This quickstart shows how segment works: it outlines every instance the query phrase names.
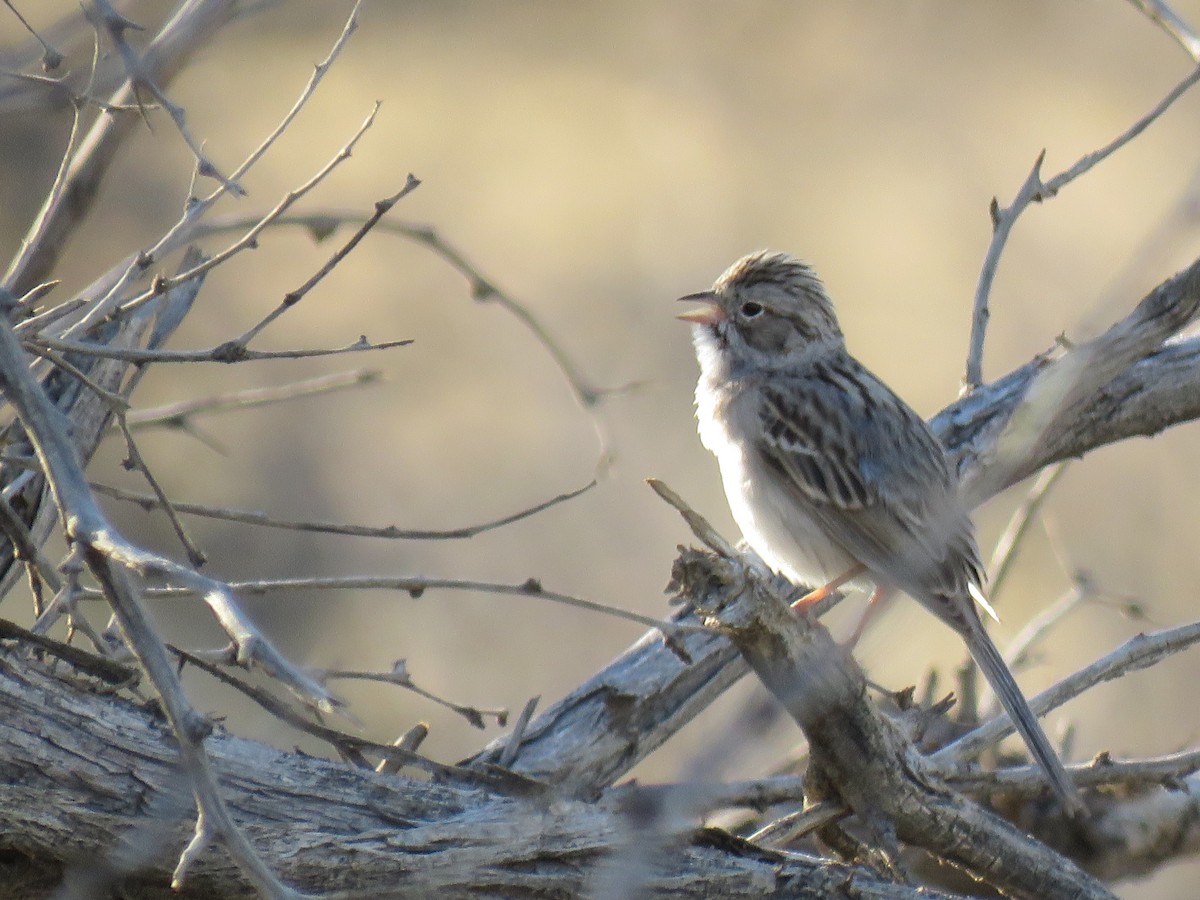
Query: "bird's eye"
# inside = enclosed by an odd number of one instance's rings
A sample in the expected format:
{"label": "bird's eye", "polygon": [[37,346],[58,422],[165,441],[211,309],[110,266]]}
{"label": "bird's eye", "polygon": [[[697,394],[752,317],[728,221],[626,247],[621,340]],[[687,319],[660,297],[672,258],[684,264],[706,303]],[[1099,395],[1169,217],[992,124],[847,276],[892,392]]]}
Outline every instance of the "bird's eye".
{"label": "bird's eye", "polygon": [[740,309],[741,314],[744,318],[749,319],[755,318],[764,311],[764,307],[759,303],[752,301],[748,301],[743,303]]}

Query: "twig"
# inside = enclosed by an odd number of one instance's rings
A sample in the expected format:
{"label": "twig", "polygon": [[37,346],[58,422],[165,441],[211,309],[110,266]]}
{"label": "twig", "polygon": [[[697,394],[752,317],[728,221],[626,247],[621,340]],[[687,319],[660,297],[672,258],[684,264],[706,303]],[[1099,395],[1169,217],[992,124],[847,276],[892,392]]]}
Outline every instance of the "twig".
{"label": "twig", "polygon": [[1045,156],[1044,149],[1038,156],[1030,172],[1010,206],[1002,209],[994,198],[990,206],[993,234],[980,275],[975,295],[963,391],[970,391],[983,383],[982,356],[987,323],[990,316],[988,302],[999,260],[1013,225],[1030,203],[1041,202],[1054,196],[1060,190],[1135,138],[1167,110],[1177,99],[1200,79],[1200,67],[1197,67],[1168,93],[1153,109],[1107,145],[1079,159],[1073,166],[1046,182],[1042,182],[1040,170]]}
{"label": "twig", "polygon": [[540,695],[531,698],[526,703],[514,724],[513,730],[508,737],[506,746],[500,756],[498,764],[503,768],[507,768],[515,758],[528,726],[540,700]]}
{"label": "twig", "polygon": [[286,294],[279,306],[246,332],[239,338],[235,339],[235,343],[246,345],[258,335],[272,322],[286,311],[294,306],[314,287],[322,280],[345,258],[394,206],[398,201],[420,186],[420,181],[409,173],[405,186],[397,193],[387,198],[375,202],[372,215],[360,226],[346,243],[333,254],[329,260],[300,287]]}
{"label": "twig", "polygon": [[[131,116],[100,116],[94,122],[71,159],[61,187],[46,205],[5,275],[4,283],[17,295],[41,281],[51,272],[72,231],[79,226],[91,205],[80,198],[93,198],[117,155],[117,150],[136,125]],[[161,29],[142,55],[144,71],[161,83],[174,76],[190,56],[235,15],[240,5],[226,0],[196,0],[182,5],[177,12]],[[122,264],[124,274],[113,289],[117,296],[134,276],[140,276],[142,270]],[[124,84],[112,95],[111,106],[122,106],[134,98],[128,84]],[[106,306],[82,330],[86,329],[111,312],[111,306]]]}
{"label": "twig", "polygon": [[1016,556],[1016,550],[1048,495],[1067,468],[1068,462],[1060,462],[1051,465],[1042,470],[1011,518],[995,547],[987,569],[988,573],[989,593],[993,601],[1004,585]]}
{"label": "twig", "polygon": [[[14,329],[19,336],[23,335],[27,332],[36,333],[87,305],[89,301],[83,297],[76,297],[21,321],[14,325]],[[49,284],[57,284],[56,281]]]}
{"label": "twig", "polygon": [[830,801],[823,801],[778,818],[748,836],[750,842],[763,844],[786,845],[833,822],[849,813],[848,808],[843,804]]}
{"label": "twig", "polygon": [[172,102],[163,90],[159,87],[151,73],[125,39],[125,31],[138,27],[115,11],[109,0],[93,0],[93,7],[106,31],[121,55],[135,99],[138,87],[147,89],[168,113],[180,134],[196,159],[200,174],[217,179],[227,191],[237,196],[242,196],[246,193],[239,184],[223,175],[203,150],[201,144],[192,134],[187,124],[185,110]]}
{"label": "twig", "polygon": [[1067,170],[1055,176],[1043,186],[1040,196],[1036,198],[1039,202],[1052,197],[1068,184],[1085,174],[1097,164],[1107,158],[1137,137],[1151,125],[1200,79],[1200,67],[1196,67],[1161,99],[1161,101],[1146,114],[1135,122],[1128,130],[1115,138],[1108,144],[1082,157]]}
{"label": "twig", "polygon": [[355,751],[375,753],[386,759],[416,768],[438,777],[493,786],[504,784],[510,789],[513,784],[522,783],[531,786],[533,782],[516,777],[501,780],[488,773],[440,763],[422,756],[397,744],[384,744],[333,729],[300,716],[286,704],[268,692],[249,684],[225,671],[222,667],[198,654],[170,646],[169,650],[181,660],[196,667],[243,694],[289,726],[320,739],[339,749],[347,748]]}
{"label": "twig", "polygon": [[[205,197],[190,200],[179,220],[149,248],[120,263],[86,289],[85,293],[96,298],[85,316],[72,326],[64,337],[73,339],[85,334],[97,323],[106,319],[123,300],[126,289],[160,258],[186,245],[202,219],[227,191],[222,183]],[[350,36],[357,28],[361,0],[357,1],[326,59],[318,65],[292,108],[270,134],[229,177],[237,182],[257,163],[309,101],[321,79],[344,49]],[[179,30],[187,26],[202,34],[224,22],[217,14],[232,14],[233,3],[199,2],[185,6],[164,28],[143,57],[149,57],[160,40],[165,45],[179,40]],[[89,156],[92,145],[103,146],[111,155],[123,133],[113,133],[111,129],[93,128],[78,155],[83,160],[72,163],[72,177],[79,168],[79,179],[99,179],[110,160],[106,157],[92,161]],[[54,258],[48,245],[32,258],[24,277],[29,280],[38,276]],[[56,208],[53,227],[54,237],[78,223],[70,216],[75,212],[61,204]],[[51,245],[52,237],[47,237],[43,244]]]}
{"label": "twig", "polygon": [[[231,174],[234,179],[240,179],[259,161],[287,129],[311,99],[320,83],[348,44],[350,38],[358,29],[362,0],[356,0],[341,31],[331,47],[325,59],[316,65],[308,81],[291,108],[272,131]],[[224,192],[218,189],[197,204],[206,211]]]}
{"label": "twig", "polygon": [[[407,731],[392,744],[403,751],[411,752],[415,754],[429,733],[429,725],[424,722],[419,722]],[[382,774],[394,774],[399,772],[403,766],[400,760],[389,757],[381,760],[376,767],[375,772]]]}
{"label": "twig", "polygon": [[30,631],[36,635],[45,635],[65,615],[68,621],[67,640],[73,640],[75,630],[81,631],[92,644],[98,654],[106,656],[111,654],[114,645],[93,629],[85,617],[78,614],[77,601],[81,592],[81,578],[85,565],[77,548],[72,548],[60,568],[63,577],[50,603],[37,613],[37,617]]}
{"label": "twig", "polygon": [[[263,216],[240,238],[224,249],[190,269],[169,278],[159,276],[148,290],[119,305],[118,312],[125,312],[135,309],[163,291],[215,268],[243,251],[257,247],[257,238],[276,218],[322,183],[337,167],[351,158],[354,147],[374,123],[381,103],[377,102],[348,142],[340,148],[334,156],[302,185],[286,193],[273,209]],[[379,212],[380,204],[394,203],[420,185],[419,181],[410,174],[404,188],[394,197],[377,202],[375,222],[390,206]],[[163,248],[149,252],[150,259],[162,253]],[[285,296],[284,307],[291,305]]]}
{"label": "twig", "polygon": [[1041,186],[1040,169],[1045,157],[1045,149],[1038,155],[1031,170],[1010,206],[1002,209],[994,196],[989,207],[993,233],[978,280],[975,294],[966,370],[963,382],[963,391],[968,392],[983,383],[982,357],[987,325],[990,315],[988,301],[1000,258],[1012,228],[1021,212],[1026,206],[1040,195]]}
{"label": "twig", "polygon": [[393,349],[411,344],[412,339],[394,340],[373,344],[363,335],[357,341],[344,347],[300,350],[260,351],[233,344],[225,344],[205,350],[185,351],[151,350],[132,348],[118,348],[88,342],[39,336],[26,338],[26,343],[35,348],[46,348],[59,351],[136,363],[180,363],[213,362],[232,364],[242,362],[284,359],[300,359]]}
{"label": "twig", "polygon": [[77,670],[99,678],[111,685],[124,687],[136,681],[142,671],[137,668],[76,647],[24,628],[7,620],[0,619],[0,639],[11,639],[33,646],[70,664]]}
{"label": "twig", "polygon": [[[261,511],[217,507],[173,501],[172,505],[178,512],[233,522],[280,529],[396,540],[444,540],[465,539],[512,524],[579,496],[596,486],[597,482],[593,480],[582,487],[556,496],[495,520],[448,530],[430,530],[400,529],[393,525],[371,526],[329,522],[285,520],[272,517]],[[159,506],[158,497],[101,484],[91,483],[93,490],[113,498],[136,503],[148,510]],[[4,462],[12,462],[12,458],[4,458]]]}
{"label": "twig", "polygon": [[[427,247],[467,279],[472,298],[481,302],[495,302],[512,314],[528,329],[551,357],[565,378],[583,408],[590,411],[609,396],[626,392],[641,385],[635,383],[614,387],[600,387],[591,382],[548,330],[525,305],[498,287],[444,239],[430,226],[388,220],[380,223],[379,230],[406,238]],[[278,216],[271,224],[275,226],[298,226],[307,229],[316,240],[323,240],[337,228],[356,222],[359,214],[349,210],[326,210],[309,213],[295,213]],[[246,228],[254,222],[253,217],[235,216],[213,218],[196,231],[196,237]]]}
{"label": "twig", "polygon": [[185,528],[168,496],[142,456],[125,420],[124,411],[115,413],[115,419],[125,440],[127,452],[126,467],[137,469],[143,476],[153,491],[160,509],[165,512],[172,528],[184,549],[192,566],[199,567],[207,562],[207,556],[197,547]]}
{"label": "twig", "polygon": [[100,399],[107,406],[114,415],[126,411],[128,403],[125,397],[104,388],[79,368],[48,347],[35,347],[37,354],[45,359],[56,367],[82,383]]}
{"label": "twig", "polygon": [[77,93],[64,78],[56,78],[15,71],[0,69],[0,76],[20,81],[43,88],[51,94],[58,94],[64,97],[70,105],[75,107],[94,106],[101,112],[112,114],[125,113],[138,111],[138,106],[113,104],[90,93]]}
{"label": "twig", "polygon": [[[1037,715],[1042,715],[1101,683],[1119,678],[1128,673],[1154,665],[1200,641],[1200,622],[1134,637],[1110,653],[1033,697],[1029,698],[1030,707]],[[932,760],[943,763],[955,759],[972,758],[1014,731],[1006,714],[992,719],[931,755]]]}
{"label": "twig", "polygon": [[1194,61],[1200,62],[1200,39],[1181,17],[1162,0],[1129,0],[1132,4],[1143,12],[1179,43]]}
{"label": "twig", "polygon": [[689,506],[678,494],[657,478],[649,478],[645,481],[657,495],[680,513],[696,537],[712,550],[725,558],[734,559],[739,557],[738,552],[712,526],[705,518]]}
{"label": "twig", "polygon": [[16,557],[22,560],[36,571],[40,579],[54,591],[58,591],[61,586],[61,580],[54,564],[46,558],[23,520],[13,509],[7,497],[0,495],[0,530],[13,546]]}
{"label": "twig", "polygon": [[418,686],[411,678],[405,660],[398,660],[389,672],[325,669],[318,673],[322,680],[340,679],[374,681],[399,686],[419,695],[462,716],[474,727],[481,729],[485,728],[485,718],[490,717],[495,719],[500,727],[504,727],[507,722],[508,710],[504,708],[482,708],[449,700],[432,693]]}
{"label": "twig", "polygon": [[[280,592],[307,590],[377,590],[404,591],[417,600],[427,591],[443,589],[539,598],[640,624],[673,635],[708,631],[702,626],[674,623],[622,609],[560,593],[545,590],[537,579],[531,578],[518,585],[413,576],[389,577],[348,576],[259,580],[232,582],[222,585],[232,593],[250,595],[263,595]],[[147,598],[174,598],[202,593],[208,588],[186,583],[175,587],[148,588],[143,592]],[[99,599],[96,593],[84,593],[88,599]]]}
{"label": "twig", "polygon": [[34,316],[37,304],[54,289],[61,284],[61,280],[56,279],[33,286],[19,299],[14,310],[13,319],[27,319]]}
{"label": "twig", "polygon": [[[794,585],[771,572],[763,561],[749,548],[743,551],[733,547],[708,521],[662,481],[655,478],[647,478],[646,482],[657,495],[680,513],[696,537],[717,554],[727,559],[738,560],[750,570],[756,578],[792,594],[794,598],[803,598],[808,592],[804,586]],[[825,598],[808,606],[810,614],[818,618],[842,600],[844,594],[834,590]]]}
{"label": "twig", "polygon": [[382,379],[382,371],[375,369],[357,369],[287,383],[278,386],[254,388],[158,406],[128,411],[125,421],[131,430],[155,427],[184,428],[192,417],[237,410],[248,410],[300,398],[309,397],[374,383]]}
{"label": "twig", "polygon": [[[14,292],[20,291],[19,277],[29,258],[29,254],[43,245],[52,226],[53,213],[63,201],[64,192],[67,187],[71,161],[77,148],[82,118],[82,104],[73,100],[73,113],[71,130],[56,173],[41,210],[22,243],[21,250],[13,258],[0,284],[4,289]],[[85,94],[91,94],[99,59],[99,34],[94,38],[90,74]],[[29,291],[33,290],[35,286],[29,285]]]}
{"label": "twig", "polygon": [[[1124,761],[1113,760],[1108,754],[1102,754],[1090,762],[1067,767],[1073,782],[1082,787],[1138,788],[1153,785],[1169,786],[1174,782],[1200,770],[1200,750],[1190,750],[1172,754]],[[963,791],[973,794],[1001,793],[1019,797],[1032,797],[1045,794],[1045,777],[1036,766],[1015,766],[986,772],[974,771],[947,773],[947,780]]]}

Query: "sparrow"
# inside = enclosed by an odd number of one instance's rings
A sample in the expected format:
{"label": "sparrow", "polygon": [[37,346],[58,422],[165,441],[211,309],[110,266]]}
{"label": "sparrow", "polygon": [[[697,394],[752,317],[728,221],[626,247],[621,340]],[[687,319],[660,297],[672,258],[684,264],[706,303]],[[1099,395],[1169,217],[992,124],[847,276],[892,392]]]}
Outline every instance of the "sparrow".
{"label": "sparrow", "polygon": [[1072,815],[1084,809],[1074,786],[982,622],[977,606],[994,616],[983,589],[985,576],[972,522],[959,494],[958,476],[941,443],[923,419],[889,387],[849,353],[831,301],[822,282],[807,264],[783,252],[759,251],[741,258],[719,277],[711,290],[681,298],[701,306],[678,317],[690,323],[700,371],[695,397],[701,442],[717,457],[730,509],[749,546],[771,567],[799,586],[818,586],[800,602],[810,604],[841,585],[873,586],[872,603],[896,590],[907,593],[960,635],[1058,797]]}

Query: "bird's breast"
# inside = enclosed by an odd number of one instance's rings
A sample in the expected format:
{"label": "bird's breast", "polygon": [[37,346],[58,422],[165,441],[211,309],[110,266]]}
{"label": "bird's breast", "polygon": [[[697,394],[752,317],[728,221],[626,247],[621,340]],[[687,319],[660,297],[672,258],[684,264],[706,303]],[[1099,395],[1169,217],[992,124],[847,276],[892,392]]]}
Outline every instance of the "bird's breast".
{"label": "bird's breast", "polygon": [[810,514],[808,504],[780,482],[780,476],[769,467],[752,440],[739,436],[753,435],[759,426],[756,408],[735,393],[701,390],[697,390],[697,411],[701,441],[717,457],[730,510],[745,540],[768,565],[798,585],[818,587],[841,575],[857,562],[842,547],[829,539]]}

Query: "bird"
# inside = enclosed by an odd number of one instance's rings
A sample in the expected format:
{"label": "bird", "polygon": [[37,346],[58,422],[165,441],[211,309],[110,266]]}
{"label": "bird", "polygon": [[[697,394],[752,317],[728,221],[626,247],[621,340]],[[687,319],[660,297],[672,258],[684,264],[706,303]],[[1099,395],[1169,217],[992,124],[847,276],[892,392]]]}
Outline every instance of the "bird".
{"label": "bird", "polygon": [[800,603],[811,603],[844,584],[873,589],[873,603],[898,589],[911,596],[961,637],[1069,815],[1077,816],[1084,810],[1076,789],[984,625],[977,606],[995,617],[984,591],[985,575],[972,521],[961,498],[957,472],[938,438],[920,415],[848,351],[835,309],[822,281],[808,264],[786,253],[762,250],[739,259],[706,291],[679,298],[699,306],[677,317],[690,323],[700,371],[695,396],[700,441],[717,457],[728,504],[746,542],[770,567],[798,586],[817,586]]}

